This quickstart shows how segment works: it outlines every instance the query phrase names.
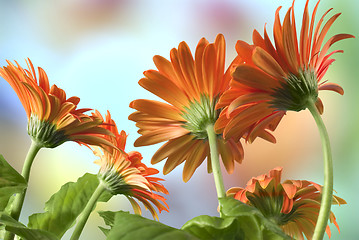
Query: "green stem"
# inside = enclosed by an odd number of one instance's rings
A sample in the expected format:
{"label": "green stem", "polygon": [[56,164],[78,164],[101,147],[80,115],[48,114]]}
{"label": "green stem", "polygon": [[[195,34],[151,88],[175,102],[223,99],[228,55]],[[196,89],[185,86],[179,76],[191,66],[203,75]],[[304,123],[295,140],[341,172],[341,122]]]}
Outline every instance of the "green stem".
{"label": "green stem", "polygon": [[[31,167],[36,155],[38,152],[42,147],[43,146],[39,145],[34,141],[32,141],[31,145],[26,157],[22,170],[22,175],[26,181],[27,182],[29,181],[30,171]],[[21,193],[16,195],[14,201],[13,205],[10,210],[10,214],[13,219],[18,220],[19,220],[19,218],[24,201],[27,189],[25,187],[25,190]],[[10,232],[6,232],[5,237],[4,235],[4,240],[10,240],[14,239],[14,234]]]}
{"label": "green stem", "polygon": [[77,224],[71,237],[70,240],[78,240],[86,223],[98,200],[101,195],[105,190],[105,187],[101,180],[98,186],[92,195],[84,209],[81,215],[79,216]]}
{"label": "green stem", "polygon": [[216,133],[215,133],[213,124],[209,124],[206,128],[209,144],[210,149],[211,163],[214,179],[217,192],[218,199],[226,197],[225,196],[225,189],[224,187],[222,174],[219,159],[219,155],[217,147],[217,140],[216,142],[217,137]]}
{"label": "green stem", "polygon": [[322,240],[327,226],[331,207],[332,203],[333,191],[333,167],[331,151],[330,143],[328,134],[326,128],[322,119],[314,103],[315,102],[310,102],[308,108],[312,115],[315,120],[318,127],[322,143],[323,152],[324,158],[324,184],[322,192],[322,196],[321,205],[318,218],[314,232],[312,240]]}

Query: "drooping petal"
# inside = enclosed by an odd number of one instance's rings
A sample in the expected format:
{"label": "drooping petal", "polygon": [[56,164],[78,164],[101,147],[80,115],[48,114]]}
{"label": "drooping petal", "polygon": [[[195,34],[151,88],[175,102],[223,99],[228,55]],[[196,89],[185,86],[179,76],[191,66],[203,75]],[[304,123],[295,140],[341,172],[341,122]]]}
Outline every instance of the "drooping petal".
{"label": "drooping petal", "polygon": [[335,83],[327,83],[323,84],[319,86],[319,90],[328,90],[336,92],[340,94],[341,95],[345,94],[344,93],[344,92],[343,88],[339,85]]}

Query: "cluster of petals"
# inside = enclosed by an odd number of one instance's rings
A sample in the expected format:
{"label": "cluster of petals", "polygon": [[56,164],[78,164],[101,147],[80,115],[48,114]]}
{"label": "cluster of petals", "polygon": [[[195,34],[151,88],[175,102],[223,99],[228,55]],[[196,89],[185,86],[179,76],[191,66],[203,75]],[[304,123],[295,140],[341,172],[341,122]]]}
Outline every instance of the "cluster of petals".
{"label": "cluster of petals", "polygon": [[[66,98],[66,92],[55,85],[50,86],[48,78],[45,72],[42,68],[38,67],[38,77],[32,63],[29,58],[27,61],[28,69],[23,69],[16,61],[16,65],[7,60],[8,65],[0,69],[0,76],[4,78],[11,86],[15,91],[25,110],[29,121],[28,128],[29,133],[36,142],[36,137],[41,137],[44,142],[39,142],[46,147],[55,147],[66,141],[74,141],[80,144],[103,146],[108,146],[112,145],[102,136],[110,134],[108,130],[100,127],[102,120],[94,115],[88,115],[84,113],[92,109],[78,109],[77,106],[80,100],[78,97],[74,97]],[[41,129],[46,126],[55,128],[54,132],[49,133],[49,129]],[[33,129],[29,129],[30,124]]]}
{"label": "cluster of petals", "polygon": [[[138,110],[130,115],[129,119],[135,121],[141,135],[135,142],[135,146],[142,146],[166,142],[154,155],[152,159],[153,165],[167,158],[163,171],[167,174],[184,161],[183,180],[188,181],[196,170],[209,155],[209,145],[206,137],[200,138],[186,126],[206,120],[200,112],[211,112],[210,105],[214,106],[218,99],[229,86],[232,68],[240,62],[240,58],[236,58],[225,72],[225,41],[223,35],[219,34],[214,43],[209,43],[204,37],[200,40],[196,48],[194,59],[187,44],[182,41],[177,48],[173,48],[170,53],[170,61],[160,56],[154,56],[154,62],[158,70],[149,70],[144,72],[145,77],[138,82],[141,86],[167,102],[143,99],[137,99],[130,103],[130,107]],[[229,173],[233,172],[235,161],[241,163],[243,156],[243,151],[241,143],[229,138],[225,142],[222,136],[218,134],[217,141],[220,154],[225,167]],[[215,111],[213,122],[208,122],[213,124],[219,116]],[[205,131],[206,123],[198,130]],[[203,104],[203,100],[209,102],[209,105]],[[210,160],[207,169],[211,171]]]}
{"label": "cluster of petals", "polygon": [[[139,205],[135,200],[136,199],[142,203],[150,211],[154,218],[158,219],[157,213],[152,205],[156,206],[160,213],[162,210],[169,211],[164,197],[154,192],[168,194],[167,189],[159,182],[164,180],[153,176],[153,175],[158,174],[159,170],[148,167],[142,162],[142,156],[138,151],[125,152],[125,148],[127,136],[124,130],[119,132],[116,124],[108,111],[102,127],[110,131],[113,135],[106,136],[107,140],[112,143],[115,147],[106,147],[102,149],[95,147],[93,149],[95,155],[100,158],[96,162],[100,167],[99,175],[101,180],[112,194],[122,194],[127,197],[134,209],[135,213],[141,214],[141,209]],[[93,114],[98,118],[103,119],[102,115],[97,111]]]}
{"label": "cluster of petals", "polygon": [[[233,187],[227,191],[227,195],[232,197],[244,203],[255,206],[267,217],[274,220],[283,230],[287,234],[297,239],[304,239],[303,234],[310,240],[312,237],[318,216],[321,203],[321,196],[322,186],[310,181],[302,180],[287,180],[281,183],[282,168],[278,167],[271,170],[268,174],[264,174],[256,177],[249,180],[245,188]],[[333,195],[333,200],[332,204],[346,204],[345,200]],[[339,232],[339,228],[334,215],[331,211],[330,216],[330,222],[335,224]],[[332,235],[328,225],[326,231],[329,237]]]}
{"label": "cluster of petals", "polygon": [[[310,20],[308,10],[308,0],[305,6],[299,38],[297,36],[296,24],[294,14],[294,4],[288,9],[282,24],[279,15],[280,6],[276,11],[273,30],[274,38],[274,46],[269,38],[265,28],[263,37],[258,31],[254,30],[253,35],[253,44],[251,45],[243,41],[237,41],[236,48],[239,56],[243,61],[232,74],[231,88],[225,92],[217,104],[217,108],[224,108],[216,124],[216,132],[223,132],[224,137],[239,139],[243,137],[250,142],[259,137],[275,143],[275,137],[269,132],[275,130],[281,119],[293,104],[303,104],[296,111],[305,109],[307,100],[313,101],[319,112],[323,113],[323,105],[321,100],[318,96],[318,90],[330,90],[343,94],[343,90],[338,84],[321,81],[329,66],[336,60],[331,58],[334,53],[343,52],[342,50],[336,50],[328,53],[329,48],[335,43],[343,39],[355,37],[349,34],[337,34],[324,43],[328,31],[340,14],[335,14],[322,26],[325,17],[332,9],[325,12],[316,25],[315,18],[319,2],[315,6]],[[296,86],[294,93],[289,80],[294,78],[294,86],[298,82],[303,85]],[[308,85],[312,92],[309,96],[302,93]]]}

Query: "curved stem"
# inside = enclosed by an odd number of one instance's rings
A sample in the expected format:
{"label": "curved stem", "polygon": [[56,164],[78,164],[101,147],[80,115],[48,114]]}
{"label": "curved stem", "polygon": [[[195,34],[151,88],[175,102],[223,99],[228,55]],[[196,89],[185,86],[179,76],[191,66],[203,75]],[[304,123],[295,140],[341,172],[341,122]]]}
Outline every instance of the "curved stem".
{"label": "curved stem", "polygon": [[84,209],[82,213],[78,219],[78,221],[70,240],[75,240],[79,239],[79,238],[86,223],[98,200],[101,195],[105,190],[105,188],[101,180],[100,182],[96,189],[89,200]]}
{"label": "curved stem", "polygon": [[225,189],[224,187],[222,174],[220,166],[219,157],[216,138],[217,138],[216,134],[214,130],[214,126],[210,123],[206,128],[209,144],[210,149],[211,163],[214,179],[217,192],[218,199],[226,197],[225,196]]}
{"label": "curved stem", "polygon": [[[42,146],[37,144],[34,140],[32,142],[26,157],[24,163],[22,170],[22,175],[26,181],[27,183],[29,180],[30,172],[32,164],[38,151],[42,148]],[[12,208],[11,206],[10,214],[13,219],[18,220],[19,220],[19,218],[24,201],[26,193],[27,188],[26,187],[22,193],[16,195],[14,201]],[[14,239],[14,234],[9,232],[6,232],[4,239],[5,240],[10,240]]]}
{"label": "curved stem", "polygon": [[328,134],[326,128],[322,119],[314,103],[315,102],[310,102],[308,108],[312,115],[315,120],[318,127],[321,139],[324,158],[324,184],[323,188],[322,193],[321,205],[318,218],[314,232],[312,240],[322,240],[327,226],[331,207],[332,203],[333,191],[333,167],[331,151],[330,143]]}

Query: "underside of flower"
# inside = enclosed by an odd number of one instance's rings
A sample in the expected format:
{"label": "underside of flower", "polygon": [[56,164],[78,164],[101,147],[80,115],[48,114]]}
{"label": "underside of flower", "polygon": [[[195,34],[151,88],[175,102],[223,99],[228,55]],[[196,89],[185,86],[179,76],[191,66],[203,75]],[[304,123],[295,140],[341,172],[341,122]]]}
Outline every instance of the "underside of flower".
{"label": "underside of flower", "polygon": [[281,87],[274,89],[273,94],[274,99],[270,102],[273,108],[286,111],[288,110],[295,111],[300,111],[306,109],[308,105],[308,101],[316,102],[318,97],[318,83],[316,75],[314,71],[308,70],[300,70],[298,74],[289,74],[287,78],[284,79],[285,81],[280,82]]}
{"label": "underside of flower", "polygon": [[39,145],[46,148],[54,148],[69,140],[67,136],[65,135],[65,131],[57,129],[56,125],[47,121],[41,121],[36,114],[31,114],[31,115],[28,122],[27,129],[28,133],[35,142]]}
{"label": "underside of flower", "polygon": [[191,134],[195,135],[197,139],[207,139],[207,135],[206,128],[209,124],[214,124],[218,117],[219,111],[215,109],[215,107],[217,100],[216,98],[212,99],[205,95],[201,95],[200,101],[194,100],[190,103],[188,107],[185,107],[182,117],[187,120],[184,124],[184,128],[191,132]]}
{"label": "underside of flower", "polygon": [[109,170],[107,171],[101,171],[98,173],[98,177],[102,182],[107,190],[113,194],[113,195],[122,194],[126,195],[130,193],[133,188],[133,187],[126,182],[123,176],[116,171],[114,170]]}
{"label": "underside of flower", "polygon": [[[251,179],[247,184],[246,188],[236,187],[232,188],[227,191],[227,196],[231,196],[242,202],[255,207],[266,217],[281,227],[285,233],[297,239],[304,240],[303,233],[308,240],[311,240],[318,218],[319,210],[321,205],[322,193],[322,186],[310,181],[304,180],[287,180],[281,183],[281,178],[282,168],[278,167],[271,170],[268,174],[264,174]],[[346,204],[345,200],[337,196],[333,195],[332,204]],[[334,215],[331,211],[329,219],[340,231]],[[331,234],[328,224],[326,230],[329,238]]]}

